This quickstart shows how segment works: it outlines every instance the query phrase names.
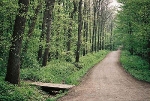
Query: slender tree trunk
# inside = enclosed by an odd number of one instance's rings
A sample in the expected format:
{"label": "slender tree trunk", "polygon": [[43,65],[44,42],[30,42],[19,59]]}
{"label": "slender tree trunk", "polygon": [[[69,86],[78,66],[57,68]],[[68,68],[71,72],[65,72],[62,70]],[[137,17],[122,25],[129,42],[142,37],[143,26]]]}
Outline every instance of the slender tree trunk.
{"label": "slender tree trunk", "polygon": [[43,40],[44,42],[44,36],[46,33],[46,24],[48,13],[46,9],[45,10],[43,16],[42,29],[42,31],[40,37],[40,43],[39,47],[37,60],[40,61],[42,60],[42,56],[43,46],[41,43],[42,43]]}
{"label": "slender tree trunk", "polygon": [[59,34],[60,36],[59,30],[56,35],[57,36],[56,39],[56,48],[55,59],[59,59],[59,42],[60,44],[59,40],[60,42]]}
{"label": "slender tree trunk", "polygon": [[22,43],[23,35],[25,27],[26,20],[26,16],[28,9],[29,4],[29,0],[19,0],[18,5],[19,3],[19,7],[20,6],[18,15],[16,17],[14,28],[13,34],[12,37],[13,38],[12,41],[12,46],[10,47],[9,56],[8,62],[7,71],[6,75],[5,80],[13,84],[19,84],[20,82],[20,56]]}
{"label": "slender tree trunk", "polygon": [[46,24],[47,22],[46,27],[46,45],[43,58],[42,65],[42,66],[46,66],[47,64],[49,53],[50,42],[49,44],[50,40],[51,29],[52,23],[51,25],[52,21],[52,14],[55,2],[55,0],[50,0],[52,1],[48,0],[47,0],[46,5],[46,11],[48,15],[47,14],[47,19]]}
{"label": "slender tree trunk", "polygon": [[94,22],[95,20],[95,28],[94,26],[95,30],[94,28],[95,32],[94,30],[95,34],[94,38],[95,36],[94,41],[95,41],[94,44],[94,49],[95,53],[97,50],[97,14],[96,12],[95,18]]}
{"label": "slender tree trunk", "polygon": [[99,25],[98,28],[98,33],[97,31],[98,37],[97,35],[98,39],[97,46],[97,51],[101,50],[100,49],[100,28],[99,22],[100,24],[99,16],[98,18],[98,24],[96,25]]}
{"label": "slender tree trunk", "polygon": [[148,57],[149,67],[149,71],[150,69],[150,38],[148,44],[148,50],[149,48],[148,53]]}
{"label": "slender tree trunk", "polygon": [[[88,22],[87,17],[85,17],[84,20],[84,31],[83,38],[84,42],[83,51],[83,56],[87,55],[86,54],[86,50],[87,36],[88,31],[87,20]],[[84,6],[83,15],[86,16],[87,16],[87,1],[84,2]]]}
{"label": "slender tree trunk", "polygon": [[90,30],[89,31],[90,27],[89,29],[90,25],[90,16],[89,18],[90,10],[90,0],[89,0],[85,3],[87,4],[86,17],[87,21],[86,26],[86,31],[87,29],[86,34],[86,54],[88,54],[89,50],[88,51],[89,42],[87,41],[90,41],[89,38],[90,40],[89,36]]}
{"label": "slender tree trunk", "polygon": [[132,33],[132,27],[131,29],[132,26],[130,21],[129,24],[129,31],[128,32],[130,36],[130,47],[129,51],[131,54],[132,56],[133,54],[133,46]]}
{"label": "slender tree trunk", "polygon": [[89,16],[89,40],[91,47],[90,45],[90,50],[88,51],[93,52],[92,45],[92,27],[93,29],[92,24],[92,14],[91,13],[93,12],[91,6],[90,8],[91,4],[91,0],[89,0],[88,4],[89,6],[89,12],[88,10]]}
{"label": "slender tree trunk", "polygon": [[[88,52],[88,39],[89,27],[88,28],[89,25],[87,21],[86,26],[86,55]],[[87,16],[87,20],[88,22],[88,18]]]}
{"label": "slender tree trunk", "polygon": [[[71,29],[72,23],[70,23],[70,26],[68,30],[68,36],[67,47],[67,51],[70,51],[71,49],[71,43],[72,31],[72,27]],[[71,19],[73,20],[74,15],[77,10],[77,5],[75,1],[73,1],[74,9],[71,13],[70,16]]]}
{"label": "slender tree trunk", "polygon": [[[96,8],[94,4],[93,34],[92,34],[92,52],[95,51],[95,48],[96,46],[95,46],[95,41],[96,41],[95,36],[96,36]],[[94,3],[95,4],[95,3]]]}
{"label": "slender tree trunk", "polygon": [[75,62],[79,62],[80,52],[81,40],[81,36],[82,32],[81,34],[82,28],[82,0],[79,1],[79,6],[78,11],[79,9],[78,14],[78,38],[77,47],[76,54],[76,58]]}
{"label": "slender tree trunk", "polygon": [[113,50],[113,41],[112,43],[113,39],[113,22],[111,22],[110,28],[111,26],[110,31],[111,35],[110,36],[110,50]]}

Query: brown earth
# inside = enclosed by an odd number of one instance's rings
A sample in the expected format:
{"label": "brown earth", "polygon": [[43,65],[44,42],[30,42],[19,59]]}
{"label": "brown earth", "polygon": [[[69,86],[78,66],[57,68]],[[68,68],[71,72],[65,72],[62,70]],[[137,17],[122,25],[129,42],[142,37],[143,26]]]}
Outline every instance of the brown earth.
{"label": "brown earth", "polygon": [[125,71],[121,66],[119,61],[120,55],[120,50],[116,51],[114,51],[110,53],[106,56],[104,60],[97,64],[94,68],[89,71],[87,75],[83,78],[82,82],[77,86],[71,89],[67,95],[57,100],[60,101],[150,101],[150,84],[145,82],[139,81],[134,78],[127,73]]}

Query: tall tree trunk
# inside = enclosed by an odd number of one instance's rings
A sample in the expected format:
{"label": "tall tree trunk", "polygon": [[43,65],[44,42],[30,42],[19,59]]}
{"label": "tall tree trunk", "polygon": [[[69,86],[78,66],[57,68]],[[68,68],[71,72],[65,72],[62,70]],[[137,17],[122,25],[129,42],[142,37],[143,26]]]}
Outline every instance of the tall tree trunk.
{"label": "tall tree trunk", "polygon": [[87,2],[85,0],[84,5],[83,15],[85,16],[84,21],[84,26],[83,24],[84,28],[84,29],[83,33],[84,31],[83,36],[84,43],[83,50],[83,56],[87,55],[86,54],[86,50],[87,36],[88,31],[88,27],[87,23],[88,25],[87,20],[88,22],[87,17]]}
{"label": "tall tree trunk", "polygon": [[111,26],[110,31],[110,35],[111,33],[110,38],[110,50],[113,50],[113,22],[111,22],[110,28]]}
{"label": "tall tree trunk", "polygon": [[[71,22],[68,30],[68,36],[67,47],[67,51],[70,51],[71,49],[71,43],[72,31],[72,27],[71,29],[72,24]],[[74,15],[77,10],[77,5],[75,1],[73,1],[74,9],[71,13],[70,16],[71,19],[73,20]]]}
{"label": "tall tree trunk", "polygon": [[19,84],[20,82],[20,57],[22,42],[24,30],[25,29],[26,15],[28,10],[29,4],[29,0],[19,0],[19,2],[18,2],[20,9],[19,7],[19,12],[16,17],[15,22],[14,29],[12,37],[13,38],[12,40],[12,44],[10,48],[9,55],[7,70],[6,77],[5,76],[5,81],[7,81],[13,84]]}
{"label": "tall tree trunk", "polygon": [[132,30],[131,26],[132,28],[131,22],[127,23],[129,24],[129,29],[128,33],[130,36],[130,47],[129,51],[131,54],[132,56],[133,54],[133,43],[132,36],[133,38],[132,34]]}
{"label": "tall tree trunk", "polygon": [[82,28],[82,0],[79,1],[79,6],[78,11],[79,9],[78,14],[78,39],[76,53],[76,58],[75,62],[79,62],[80,52],[81,40],[81,36],[82,32],[81,34]]}
{"label": "tall tree trunk", "polygon": [[149,71],[150,69],[150,40],[149,38],[148,45],[148,50],[149,48],[148,53],[148,57],[149,67]]}
{"label": "tall tree trunk", "polygon": [[[48,13],[46,9],[45,10],[43,16],[42,29],[42,31],[40,37],[40,43],[39,47],[37,60],[40,61],[42,60],[42,56],[43,46],[41,43],[42,43],[43,40],[44,42],[44,36],[46,32],[46,25],[47,17]],[[45,2],[46,4],[46,1]]]}
{"label": "tall tree trunk", "polygon": [[96,33],[95,34],[96,24],[96,7],[94,7],[94,13],[93,26],[92,39],[92,53],[95,49],[95,39],[96,41],[95,37]]}
{"label": "tall tree trunk", "polygon": [[100,49],[100,23],[99,25],[100,21],[99,19],[100,19],[98,16],[98,24],[97,22],[98,28],[98,32],[97,30],[98,37],[97,35],[98,39],[97,46],[97,51],[101,50]]}
{"label": "tall tree trunk", "polygon": [[[86,25],[86,52],[85,52],[87,55],[88,51],[88,39],[89,29],[88,25],[89,27],[89,23],[87,22]],[[87,15],[87,20],[88,22],[88,17]]]}
{"label": "tall tree trunk", "polygon": [[51,29],[52,23],[51,25],[52,21],[52,14],[55,2],[55,0],[50,0],[52,1],[48,0],[47,0],[46,5],[46,11],[48,15],[47,16],[47,17],[46,24],[47,22],[46,27],[46,45],[43,58],[42,65],[42,66],[46,66],[47,64],[49,53],[50,42],[49,44],[50,40]]}
{"label": "tall tree trunk", "polygon": [[96,14],[97,12],[96,3],[97,5],[96,0],[93,0],[94,5],[93,9],[94,13],[93,25],[93,29],[92,42],[92,51],[95,51],[96,53],[96,28],[97,30],[96,26],[97,28],[96,23]]}

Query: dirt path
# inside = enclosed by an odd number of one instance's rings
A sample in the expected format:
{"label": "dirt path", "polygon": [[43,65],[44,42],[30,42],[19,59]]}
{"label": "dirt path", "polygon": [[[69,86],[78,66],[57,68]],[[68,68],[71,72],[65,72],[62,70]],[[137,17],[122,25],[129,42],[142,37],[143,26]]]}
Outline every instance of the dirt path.
{"label": "dirt path", "polygon": [[150,101],[150,84],[139,81],[133,78],[127,73],[124,70],[119,63],[120,51],[118,50],[119,51],[114,51],[108,54],[105,59],[98,64],[86,75],[82,81],[79,86],[77,86],[70,90],[68,94],[65,96],[59,99],[58,101]]}

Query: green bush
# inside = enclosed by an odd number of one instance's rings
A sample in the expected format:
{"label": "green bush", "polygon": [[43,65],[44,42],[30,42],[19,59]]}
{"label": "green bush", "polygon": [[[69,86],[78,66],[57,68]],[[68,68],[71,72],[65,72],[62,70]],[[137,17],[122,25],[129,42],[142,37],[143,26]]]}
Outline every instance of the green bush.
{"label": "green bush", "polygon": [[39,68],[40,66],[36,58],[36,55],[30,52],[27,53],[23,55],[22,54],[21,61],[22,59],[21,63],[22,62],[21,68]]}
{"label": "green bush", "polygon": [[141,80],[145,81],[150,82],[150,74],[149,65],[147,61],[140,57],[139,56],[131,55],[130,54],[128,51],[123,51],[121,54],[121,62],[123,67],[132,75],[136,78],[140,80]]}
{"label": "green bush", "polygon": [[47,82],[60,83],[64,82],[67,77],[75,71],[77,70],[74,65],[65,61],[55,60],[48,63],[50,64],[45,67],[41,68],[26,68],[21,70],[21,78],[24,79],[30,80],[37,81]]}

